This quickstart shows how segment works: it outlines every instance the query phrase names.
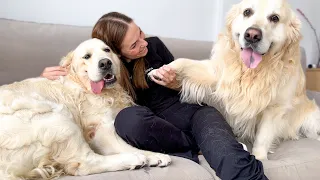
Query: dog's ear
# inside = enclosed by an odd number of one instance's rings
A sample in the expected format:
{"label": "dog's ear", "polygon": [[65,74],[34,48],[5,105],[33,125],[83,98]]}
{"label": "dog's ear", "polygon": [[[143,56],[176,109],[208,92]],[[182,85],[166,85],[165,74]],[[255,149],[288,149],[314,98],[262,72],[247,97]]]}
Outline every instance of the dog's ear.
{"label": "dog's ear", "polygon": [[66,56],[62,58],[59,64],[60,64],[60,66],[64,67],[68,70],[70,70],[71,63],[73,58],[74,52],[72,51],[70,52],[66,55]]}
{"label": "dog's ear", "polygon": [[287,37],[290,42],[288,43],[295,43],[300,41],[302,37],[301,32],[301,22],[297,16],[292,10],[291,13],[291,20],[289,22],[289,26],[287,32]]}
{"label": "dog's ear", "polygon": [[227,31],[230,32],[232,31],[232,24],[235,19],[239,14],[240,9],[239,8],[239,4],[234,4],[236,5],[233,5],[231,9],[228,12],[226,16],[226,24],[225,24],[227,28]]}
{"label": "dog's ear", "polygon": [[300,61],[300,51],[299,49],[300,45],[300,41],[302,37],[301,32],[301,22],[293,11],[291,11],[291,15],[290,19],[288,23],[287,30],[287,39],[286,43],[284,47],[287,48],[282,52],[285,52],[285,57],[283,58],[289,60],[290,63],[294,62],[294,64],[295,64]]}

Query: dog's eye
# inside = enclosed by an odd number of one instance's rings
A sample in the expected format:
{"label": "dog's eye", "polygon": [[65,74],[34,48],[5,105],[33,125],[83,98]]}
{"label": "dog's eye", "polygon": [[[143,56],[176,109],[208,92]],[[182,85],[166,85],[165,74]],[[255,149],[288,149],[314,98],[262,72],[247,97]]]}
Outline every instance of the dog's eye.
{"label": "dog's eye", "polygon": [[83,58],[86,59],[88,59],[92,56],[90,54],[86,54]]}
{"label": "dog's eye", "polygon": [[109,51],[110,53],[110,49],[108,48],[107,48],[103,49],[103,50],[108,53]]}
{"label": "dog's eye", "polygon": [[269,18],[270,21],[275,23],[279,22],[279,16],[277,15],[271,15]]}
{"label": "dog's eye", "polygon": [[247,9],[243,12],[244,17],[249,17],[253,14],[253,10],[249,8]]}

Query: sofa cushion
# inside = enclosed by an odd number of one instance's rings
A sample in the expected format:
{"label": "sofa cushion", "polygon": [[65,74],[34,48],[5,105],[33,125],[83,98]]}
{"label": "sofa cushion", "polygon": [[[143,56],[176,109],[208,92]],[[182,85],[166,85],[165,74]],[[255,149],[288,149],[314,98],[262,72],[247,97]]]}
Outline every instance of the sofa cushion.
{"label": "sofa cushion", "polygon": [[68,176],[60,178],[62,180],[107,180],[105,179],[112,180],[151,180],[149,179],[156,180],[215,180],[209,172],[198,164],[190,160],[178,157],[172,156],[172,164],[169,166],[164,168],[156,167],[151,167],[153,168],[146,167],[138,170],[126,171],[109,172],[100,174],[96,174],[82,177]]}
{"label": "sofa cushion", "polygon": [[269,161],[263,161],[265,168],[266,173],[270,179],[299,179],[304,180],[320,179],[320,142],[316,140],[308,139],[302,139],[298,141],[288,141],[281,144],[276,150],[274,154],[269,154]]}
{"label": "sofa cushion", "polygon": [[[273,153],[268,156],[269,160],[262,161],[263,163],[266,176],[271,180],[283,180],[287,179],[294,180],[315,180],[320,178],[320,145],[319,141],[310,139],[302,139],[298,141],[288,141],[284,142],[277,147]],[[173,163],[171,166],[164,168],[145,168],[138,170],[132,171],[112,172],[81,177],[76,177],[80,180],[98,179],[107,179],[107,178],[120,180],[125,179],[137,179],[141,180],[146,179],[172,180],[179,179],[191,179],[189,180],[197,179],[201,180],[210,179],[219,180],[214,171],[209,165],[202,155],[199,158],[201,166],[189,160],[177,157],[173,157]],[[63,180],[72,180],[76,178],[71,176],[60,178]]]}
{"label": "sofa cushion", "polygon": [[[313,180],[320,179],[320,142],[316,140],[308,139],[303,139],[296,141],[287,141],[282,143],[277,147],[275,149],[274,153],[268,155],[268,160],[262,160],[266,176],[271,180]],[[200,157],[200,161],[202,166],[206,168],[214,177],[215,173],[210,167],[203,157]]]}

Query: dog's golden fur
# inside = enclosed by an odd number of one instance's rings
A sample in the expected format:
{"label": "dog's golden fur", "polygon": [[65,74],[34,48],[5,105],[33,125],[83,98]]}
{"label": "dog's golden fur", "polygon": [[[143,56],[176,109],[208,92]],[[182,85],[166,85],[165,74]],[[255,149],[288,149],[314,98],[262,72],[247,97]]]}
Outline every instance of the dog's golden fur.
{"label": "dog's golden fur", "polygon": [[[210,59],[201,61],[186,59],[177,59],[168,65],[177,72],[177,77],[182,86],[181,95],[182,101],[192,103],[204,103],[219,108],[223,113],[237,136],[243,140],[249,140],[253,141],[253,154],[259,159],[266,159],[269,148],[276,140],[285,139],[298,139],[302,135],[319,140],[320,122],[320,115],[318,107],[315,102],[308,99],[306,95],[305,81],[305,77],[300,60],[300,22],[285,0],[274,0],[270,1],[264,0],[257,1],[253,0],[244,0],[231,8],[227,16],[226,23],[226,30],[219,35],[218,40],[215,44]],[[252,17],[250,25],[263,29],[264,37],[273,41],[258,67],[254,69],[250,69],[245,66],[240,57],[241,45],[240,38],[241,28],[245,29],[246,27],[240,27],[250,23],[248,19],[242,17],[243,10],[248,7],[254,8],[257,15]],[[269,12],[277,12],[280,16],[280,20],[279,24],[272,24],[266,19]]]}
{"label": "dog's golden fur", "polygon": [[[54,81],[43,78],[32,78],[0,87],[0,179],[18,179],[22,178],[33,179],[47,179],[56,177],[62,174],[81,175],[130,169],[142,166],[146,164],[156,166],[167,166],[171,160],[168,155],[139,150],[125,143],[115,132],[114,121],[116,114],[121,110],[134,104],[131,98],[117,82],[110,85],[106,85],[100,94],[91,93],[90,78],[100,79],[104,76],[98,66],[99,60],[106,58],[112,60],[112,72],[119,80],[119,60],[115,53],[102,51],[107,47],[101,40],[91,39],[80,44],[77,49],[67,55],[60,63],[70,71],[67,76]],[[87,60],[83,59],[87,53],[92,57]]]}

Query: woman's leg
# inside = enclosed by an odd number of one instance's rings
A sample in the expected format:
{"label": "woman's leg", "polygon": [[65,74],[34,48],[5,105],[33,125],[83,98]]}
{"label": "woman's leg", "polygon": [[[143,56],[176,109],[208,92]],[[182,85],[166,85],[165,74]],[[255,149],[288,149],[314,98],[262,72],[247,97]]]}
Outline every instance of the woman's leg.
{"label": "woman's leg", "polygon": [[149,108],[142,106],[136,106],[132,107],[126,108],[120,111],[115,120],[115,127],[116,131],[120,137],[124,139],[127,143],[137,148],[150,151],[163,153],[182,157],[190,159],[196,162],[199,162],[197,154],[192,151],[196,143],[194,139],[169,122],[155,115]]}
{"label": "woman's leg", "polygon": [[204,106],[197,111],[192,118],[191,122],[192,124],[192,131],[195,138],[201,151],[211,167],[216,171],[217,176],[224,180],[232,180],[230,179],[245,180],[253,179],[256,180],[264,180],[268,178],[264,175],[263,164],[248,152],[244,150],[242,145],[236,139],[233,133],[231,128],[220,113],[220,112],[213,108]]}

